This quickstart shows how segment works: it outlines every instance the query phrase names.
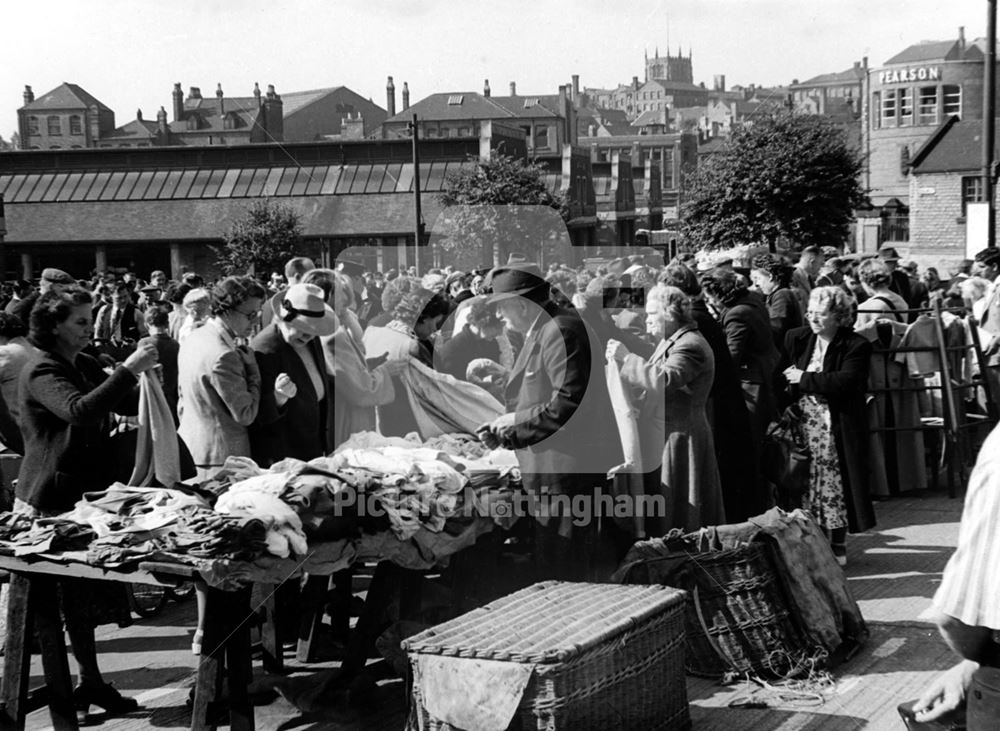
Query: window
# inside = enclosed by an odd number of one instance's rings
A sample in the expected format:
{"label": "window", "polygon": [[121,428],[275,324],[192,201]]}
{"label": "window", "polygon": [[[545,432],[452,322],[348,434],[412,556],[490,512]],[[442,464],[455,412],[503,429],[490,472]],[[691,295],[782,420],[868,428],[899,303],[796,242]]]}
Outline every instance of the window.
{"label": "window", "polygon": [[897,94],[896,90],[886,90],[883,97],[881,109],[881,126],[896,126],[896,104]]}
{"label": "window", "polygon": [[449,106],[454,105],[462,105],[464,97],[464,95],[452,95],[448,97],[447,103]]}
{"label": "window", "polygon": [[69,119],[70,127],[70,135],[83,135],[82,124],[82,118],[78,115],[71,115]]}
{"label": "window", "polygon": [[535,106],[539,103],[537,98],[526,98],[523,103],[523,108],[530,108]]}
{"label": "window", "polygon": [[964,218],[967,214],[967,205],[970,203],[977,203],[984,202],[983,193],[983,181],[981,177],[977,176],[967,176],[962,178],[962,215]]}
{"label": "window", "polygon": [[900,126],[913,126],[913,88],[905,88],[899,90],[898,94],[899,98],[899,122]]}
{"label": "window", "polygon": [[871,109],[875,110],[875,113],[871,115],[872,119],[872,128],[877,129],[881,127],[881,115],[881,93],[876,91],[872,95]]}
{"label": "window", "polygon": [[62,134],[61,127],[61,120],[59,116],[55,115],[47,116],[47,131],[49,136],[59,136]]}
{"label": "window", "polygon": [[943,93],[943,112],[945,116],[957,115],[961,117],[961,87],[957,85],[945,85],[942,87]]}
{"label": "window", "polygon": [[938,102],[937,101],[937,87],[923,87],[918,90],[918,125],[932,125],[937,123]]}
{"label": "window", "polygon": [[28,135],[39,135],[39,119],[35,116],[28,116]]}
{"label": "window", "polygon": [[535,131],[534,149],[549,148],[549,130],[547,126],[537,127]]}

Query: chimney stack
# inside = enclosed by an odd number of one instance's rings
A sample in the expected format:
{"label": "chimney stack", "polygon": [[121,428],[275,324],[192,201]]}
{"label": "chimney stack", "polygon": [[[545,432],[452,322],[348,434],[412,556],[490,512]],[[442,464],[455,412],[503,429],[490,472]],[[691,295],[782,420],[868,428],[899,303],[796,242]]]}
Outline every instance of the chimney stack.
{"label": "chimney stack", "polygon": [[491,91],[488,78],[484,80],[484,85],[483,96],[489,98],[491,95]]}
{"label": "chimney stack", "polygon": [[714,76],[714,90],[718,92],[725,92],[726,88],[726,78],[724,74],[719,74]]}
{"label": "chimney stack", "polygon": [[267,86],[267,91],[266,98],[273,101],[279,98],[275,91],[275,87],[272,83]]}
{"label": "chimney stack", "polygon": [[572,93],[571,98],[574,103],[576,103],[578,99],[580,90],[579,87],[579,75],[574,73],[571,77],[572,81]]}
{"label": "chimney stack", "polygon": [[409,108],[410,104],[410,96],[407,82],[404,80],[402,90],[402,110],[405,111]]}
{"label": "chimney stack", "polygon": [[393,117],[396,113],[395,92],[395,88],[392,76],[388,76],[386,88],[387,110],[388,117]]}
{"label": "chimney stack", "polygon": [[958,40],[961,51],[965,51],[966,47],[965,30],[964,26],[960,26],[959,29]]}
{"label": "chimney stack", "polygon": [[637,91],[639,87],[638,76],[633,76],[632,83],[632,87],[633,91]]}
{"label": "chimney stack", "polygon": [[35,99],[31,85],[25,85],[23,96],[24,106],[34,102]]}
{"label": "chimney stack", "polygon": [[181,120],[183,115],[183,95],[181,83],[177,81],[174,85],[172,94],[173,110],[173,119],[175,122]]}
{"label": "chimney stack", "polygon": [[258,82],[255,82],[253,92],[253,96],[256,102],[258,109],[261,105],[261,93]]}
{"label": "chimney stack", "polygon": [[224,95],[220,82],[217,86],[216,95],[218,102],[218,110],[220,116],[225,116]]}
{"label": "chimney stack", "polygon": [[189,92],[189,99],[197,100],[201,100],[202,96],[200,91],[200,87],[191,86]]}
{"label": "chimney stack", "polygon": [[169,129],[167,121],[167,114],[164,107],[161,107],[157,114],[157,119],[158,135],[163,138],[162,144],[166,144],[166,139],[169,133]]}
{"label": "chimney stack", "polygon": [[514,97],[514,96],[518,95],[516,93],[516,82],[512,81],[511,81],[509,85],[510,92],[510,96]]}
{"label": "chimney stack", "polygon": [[136,120],[138,121],[142,121],[143,117],[141,108],[138,108],[136,114]]}

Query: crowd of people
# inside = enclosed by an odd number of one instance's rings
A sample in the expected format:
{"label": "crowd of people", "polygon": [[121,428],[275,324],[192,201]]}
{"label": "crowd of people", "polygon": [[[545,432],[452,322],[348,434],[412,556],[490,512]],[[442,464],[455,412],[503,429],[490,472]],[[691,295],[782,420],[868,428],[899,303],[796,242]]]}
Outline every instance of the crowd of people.
{"label": "crowd of people", "polygon": [[[478,385],[504,405],[505,414],[481,426],[478,435],[487,445],[516,451],[526,492],[540,496],[588,496],[608,487],[608,471],[623,461],[623,445],[604,367],[614,362],[637,419],[642,491],[663,498],[663,510],[640,521],[632,532],[610,521],[581,521],[559,502],[531,517],[532,578],[597,579],[597,546],[608,540],[620,557],[636,537],[744,520],[773,506],[776,493],[763,477],[762,454],[768,426],[789,406],[797,406],[811,453],[809,487],[800,502],[826,533],[838,562],[847,562],[846,536],[874,526],[873,498],[885,495],[874,464],[886,465],[881,437],[871,435],[870,383],[879,328],[866,326],[892,320],[903,327],[928,305],[961,306],[978,317],[993,379],[1000,360],[1000,254],[988,249],[943,280],[936,270],[901,261],[891,247],[861,261],[834,249],[808,248],[794,256],[762,252],[745,262],[701,262],[684,255],[666,265],[656,254],[613,259],[591,268],[549,264],[546,270],[514,253],[506,265],[466,272],[452,269],[372,271],[346,260],[334,271],[297,256],[267,281],[234,275],[209,282],[191,272],[172,282],[159,270],[143,281],[130,274],[79,281],[57,268],[44,270],[37,288],[24,281],[4,289],[0,329],[0,439],[24,456],[14,495],[5,490],[6,507],[41,517],[71,509],[84,492],[107,487],[114,473],[109,421],[135,408],[137,376],[157,372],[199,479],[211,478],[230,456],[250,457],[264,468],[289,456],[305,460],[330,453],[353,435],[370,430],[401,437],[419,428],[403,374],[413,360],[450,377]],[[120,597],[91,595],[68,584],[62,600],[81,674],[76,702],[118,712],[135,707],[100,677],[92,628],[121,610]],[[888,472],[925,457],[898,453]],[[892,449],[921,449],[902,441]]]}

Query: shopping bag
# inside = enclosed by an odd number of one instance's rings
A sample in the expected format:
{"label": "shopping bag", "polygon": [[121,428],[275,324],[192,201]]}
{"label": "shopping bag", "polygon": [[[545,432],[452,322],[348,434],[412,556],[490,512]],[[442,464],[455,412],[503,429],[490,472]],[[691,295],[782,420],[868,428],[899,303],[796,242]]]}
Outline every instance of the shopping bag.
{"label": "shopping bag", "polygon": [[803,418],[799,407],[793,404],[787,408],[778,421],[771,424],[765,436],[762,451],[762,470],[764,477],[774,485],[780,497],[788,499],[799,499],[808,491],[811,454],[804,434],[802,422]]}

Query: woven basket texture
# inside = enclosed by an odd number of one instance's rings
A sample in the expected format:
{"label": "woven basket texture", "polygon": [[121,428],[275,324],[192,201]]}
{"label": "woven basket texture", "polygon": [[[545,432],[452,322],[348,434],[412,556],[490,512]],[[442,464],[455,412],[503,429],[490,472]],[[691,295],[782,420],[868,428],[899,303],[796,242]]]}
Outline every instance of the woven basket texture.
{"label": "woven basket texture", "polygon": [[728,672],[782,672],[776,661],[795,656],[803,646],[804,641],[788,609],[789,605],[775,572],[769,546],[757,543],[737,548],[693,555],[691,577],[693,584],[686,613],[687,647],[687,670],[693,674],[716,678]]}
{"label": "woven basket texture", "polygon": [[[690,727],[684,672],[684,617],[685,593],[668,587],[541,582],[404,641],[414,663],[419,653],[533,663],[537,666],[509,729],[557,731],[563,729],[686,729]],[[411,728],[450,731],[453,727],[428,715],[421,700],[418,684],[414,683]]]}

